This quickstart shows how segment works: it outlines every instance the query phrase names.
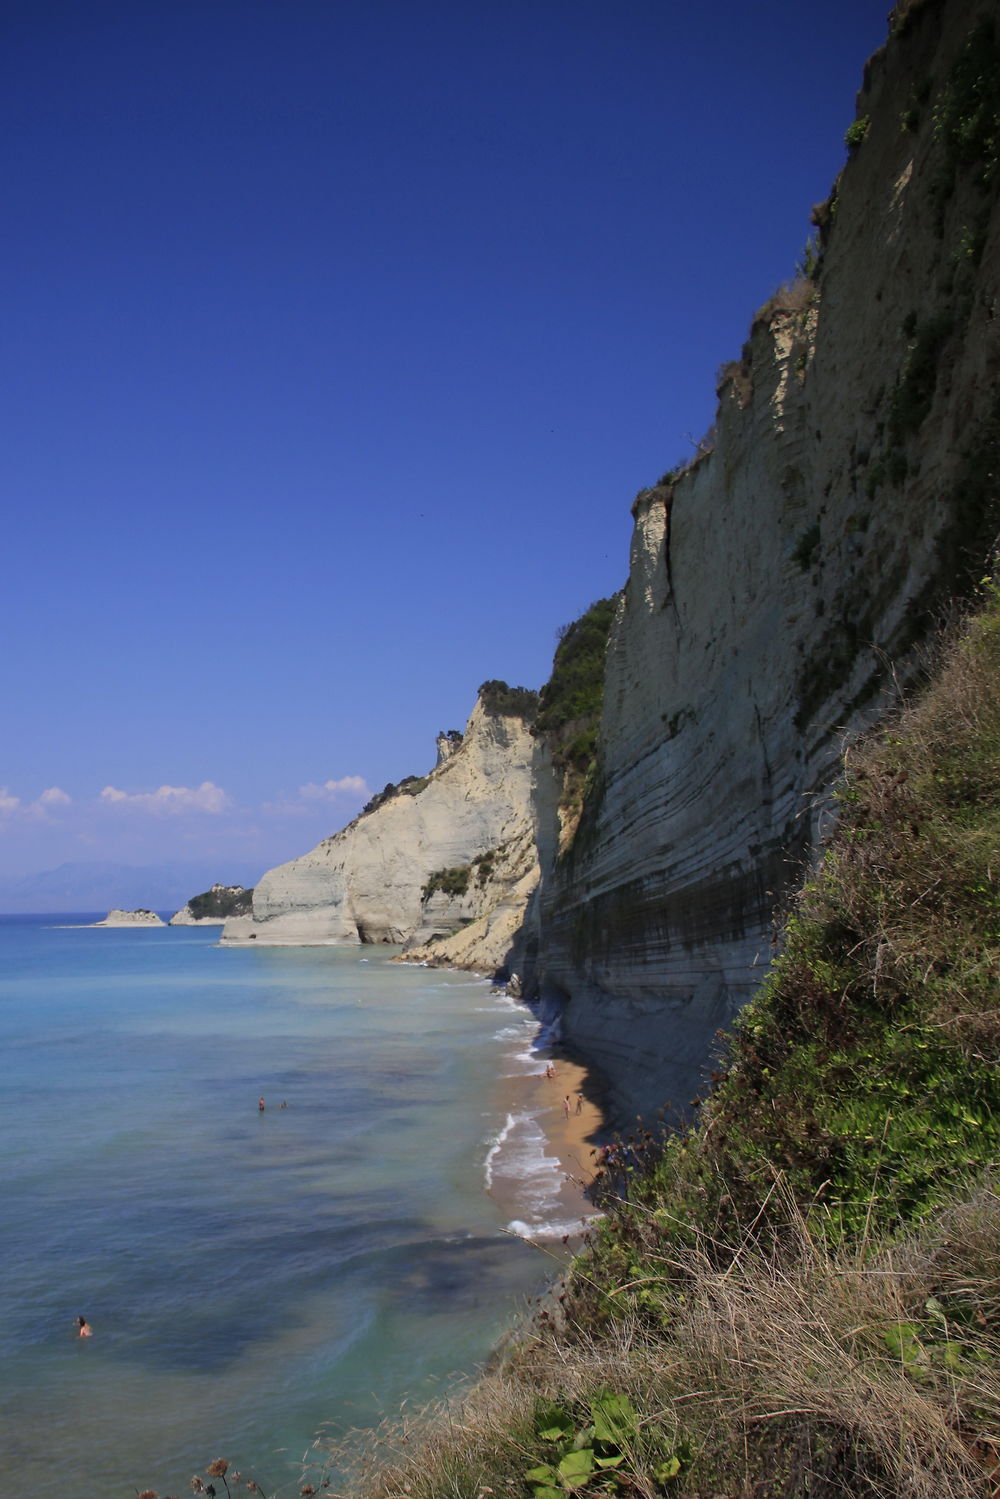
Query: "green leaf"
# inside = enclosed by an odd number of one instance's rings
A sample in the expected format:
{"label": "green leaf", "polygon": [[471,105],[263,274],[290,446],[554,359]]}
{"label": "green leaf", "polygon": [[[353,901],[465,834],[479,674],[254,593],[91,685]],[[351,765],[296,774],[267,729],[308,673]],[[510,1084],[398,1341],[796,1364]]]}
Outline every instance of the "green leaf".
{"label": "green leaf", "polygon": [[887,1328],[883,1334],[883,1340],[891,1355],[908,1367],[921,1361],[922,1349],[915,1324],[901,1322]]}
{"label": "green leaf", "polygon": [[573,1420],[562,1407],[553,1403],[546,1403],[539,1406],[535,1418],[535,1431],[543,1440],[558,1441],[573,1429]]}
{"label": "green leaf", "polygon": [[930,1350],[930,1355],[932,1362],[940,1364],[953,1371],[959,1371],[963,1365],[963,1356],[962,1345],[956,1341],[944,1341],[933,1345]]}
{"label": "green leaf", "polygon": [[636,1413],[628,1397],[603,1390],[591,1401],[591,1411],[594,1424],[595,1438],[599,1441],[624,1448],[635,1437],[637,1432],[637,1418]]}
{"label": "green leaf", "polygon": [[526,1472],[524,1476],[529,1482],[539,1484],[557,1484],[559,1480],[559,1474],[553,1466],[544,1463]]}
{"label": "green leaf", "polygon": [[594,1468],[594,1451],[589,1448],[568,1453],[559,1463],[559,1478],[563,1486],[571,1490],[586,1483]]}
{"label": "green leaf", "polygon": [[669,1481],[678,1475],[682,1465],[680,1457],[675,1454],[655,1469],[654,1476],[658,1483],[663,1483]]}
{"label": "green leaf", "polygon": [[608,1457],[596,1457],[595,1460],[597,1468],[611,1468],[619,1466],[625,1459],[625,1454],[620,1453],[616,1455]]}
{"label": "green leaf", "polygon": [[565,1499],[565,1491],[561,1488],[556,1488],[549,1485],[539,1484],[534,1485],[534,1499]]}
{"label": "green leaf", "polygon": [[930,1317],[943,1326],[947,1327],[947,1321],[942,1304],[936,1297],[932,1296],[925,1301],[925,1309]]}

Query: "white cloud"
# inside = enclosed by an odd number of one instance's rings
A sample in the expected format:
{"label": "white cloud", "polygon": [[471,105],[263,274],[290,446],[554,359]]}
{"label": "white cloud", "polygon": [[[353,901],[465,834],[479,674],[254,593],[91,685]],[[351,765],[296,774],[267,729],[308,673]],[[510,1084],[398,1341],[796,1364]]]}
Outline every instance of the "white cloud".
{"label": "white cloud", "polygon": [[[13,873],[46,868],[81,859],[101,859],[139,865],[204,857],[224,882],[231,880],[228,871],[264,870],[298,856],[347,823],[371,795],[361,775],[345,775],[306,785],[296,784],[273,802],[241,801],[211,780],[188,785],[143,783],[94,785],[68,794],[59,786],[29,787],[19,795],[0,784],[0,871]],[[231,876],[247,882],[243,872]]]}
{"label": "white cloud", "polygon": [[55,785],[43,791],[38,798],[38,805],[45,807],[65,806],[71,804],[71,797]]}
{"label": "white cloud", "polygon": [[33,802],[25,803],[19,797],[12,795],[7,787],[1,787],[0,792],[0,814],[13,815],[18,814],[23,817],[44,820],[51,811],[71,804],[71,798],[58,787],[50,787],[43,791]]}
{"label": "white cloud", "polygon": [[107,786],[100,792],[100,801],[107,805],[144,811],[156,815],[170,815],[192,811],[216,815],[228,809],[231,804],[228,793],[208,780],[196,788],[178,787],[163,785],[153,792],[143,793],[128,793],[113,786]]}
{"label": "white cloud", "polygon": [[369,786],[361,776],[349,775],[336,780],[330,779],[321,784],[311,782],[299,787],[299,795],[307,800],[332,799],[340,795],[363,796],[370,796]]}

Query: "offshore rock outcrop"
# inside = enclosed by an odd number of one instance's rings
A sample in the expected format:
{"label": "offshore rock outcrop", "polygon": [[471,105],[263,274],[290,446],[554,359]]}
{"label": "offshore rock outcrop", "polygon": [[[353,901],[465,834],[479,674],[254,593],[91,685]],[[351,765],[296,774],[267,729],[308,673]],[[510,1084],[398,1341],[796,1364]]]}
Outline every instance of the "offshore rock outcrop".
{"label": "offshore rock outcrop", "polygon": [[[544,752],[519,714],[496,711],[481,697],[463,734],[439,736],[437,766],[424,778],[414,778],[375,797],[372,808],[306,855],[269,871],[254,889],[252,915],[227,921],[221,940],[225,943],[320,944],[401,943],[447,935],[484,914],[490,891],[516,914],[507,922],[511,934],[519,928],[527,895],[517,894],[527,875],[531,888],[537,881],[532,790]],[[444,873],[453,877],[425,899],[425,888]],[[489,878],[478,879],[485,865]]]}
{"label": "offshore rock outcrop", "polygon": [[92,925],[96,927],[162,927],[166,925],[158,914],[145,908],[140,908],[129,910],[116,908],[109,911],[106,917]]}
{"label": "offshore rock outcrop", "polygon": [[1000,230],[995,132],[975,124],[984,115],[997,124],[999,57],[992,7],[970,0],[928,0],[897,11],[895,34],[866,67],[850,157],[830,201],[816,212],[825,240],[818,273],[777,295],[758,316],[740,361],[722,373],[715,449],[637,498],[630,576],[610,640],[598,769],[575,838],[562,854],[545,860],[533,935],[539,956],[528,978],[570,1040],[600,1063],[622,1112],[651,1114],[667,1101],[684,1110],[703,1079],[715,1034],[750,996],[770,960],[773,911],[821,837],[844,742],[879,715],[926,627],[935,603],[981,563],[996,533],[1000,428]]}

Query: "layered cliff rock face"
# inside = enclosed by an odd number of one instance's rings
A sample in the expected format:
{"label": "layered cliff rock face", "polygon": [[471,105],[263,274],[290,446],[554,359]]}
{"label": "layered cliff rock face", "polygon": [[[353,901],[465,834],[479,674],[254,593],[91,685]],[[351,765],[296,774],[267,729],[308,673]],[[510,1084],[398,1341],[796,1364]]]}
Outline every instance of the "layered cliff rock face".
{"label": "layered cliff rock face", "polygon": [[[254,889],[252,916],[226,922],[222,942],[315,943],[400,943],[447,934],[482,916],[489,891],[517,907],[510,930],[516,930],[524,910],[514,891],[532,868],[531,885],[537,880],[534,852],[532,788],[543,752],[520,714],[491,710],[490,699],[479,699],[462,737],[453,732],[438,739],[438,764],[426,778],[414,779],[375,798],[376,807],[302,857],[268,872]],[[462,880],[453,878],[426,899],[424,893],[433,876],[465,870],[466,890],[458,896],[448,891]],[[478,879],[485,862],[490,877]]]}
{"label": "layered cliff rock face", "polygon": [[982,559],[996,531],[1000,356],[997,129],[1000,62],[991,6],[969,0],[927,0],[896,12],[894,36],[867,66],[849,159],[831,201],[818,212],[825,242],[818,272],[778,295],[758,316],[740,362],[723,372],[714,450],[637,498],[630,575],[609,645],[599,768],[573,843],[546,862],[534,934],[540,956],[529,978],[577,1045],[599,1061],[622,1108],[649,1114],[668,1101],[683,1110],[700,1085],[716,1032],[750,995],[770,959],[773,911],[820,836],[843,743],[883,710],[893,687],[891,662],[904,670],[936,600]]}

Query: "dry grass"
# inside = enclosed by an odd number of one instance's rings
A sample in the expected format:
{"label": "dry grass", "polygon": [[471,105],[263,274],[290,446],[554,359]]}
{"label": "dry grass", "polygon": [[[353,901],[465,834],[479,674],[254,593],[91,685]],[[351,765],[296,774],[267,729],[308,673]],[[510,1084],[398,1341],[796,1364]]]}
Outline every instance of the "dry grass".
{"label": "dry grass", "polygon": [[[949,1294],[925,1249],[889,1250],[867,1259],[861,1254],[830,1256],[803,1232],[796,1249],[777,1257],[750,1253],[719,1272],[707,1262],[693,1279],[687,1307],[672,1340],[694,1388],[710,1391],[716,1418],[704,1431],[699,1463],[715,1478],[722,1471],[746,1493],[774,1492],[790,1494],[822,1493],[831,1482],[847,1492],[915,1499],[984,1495],[984,1464],[999,1437],[1000,1387],[992,1343],[978,1333],[958,1345],[925,1310],[930,1297]],[[994,1236],[1000,1226],[996,1198],[984,1206]],[[976,1358],[989,1341],[987,1364]]]}
{"label": "dry grass", "polygon": [[[607,1388],[629,1398],[640,1417],[621,1469],[574,1490],[578,1494],[789,1499],[849,1494],[867,1499],[984,1499],[999,1492],[995,1476],[1000,1445],[1000,1375],[995,1316],[1000,1303],[1000,1200],[988,1189],[941,1216],[936,1226],[901,1245],[831,1253],[813,1239],[787,1200],[790,1231],[781,1253],[765,1253],[750,1240],[720,1268],[712,1246],[702,1243],[662,1258],[664,1296],[671,1314],[666,1333],[627,1315],[596,1332],[589,1325],[542,1331],[523,1340],[504,1367],[487,1375],[459,1402],[430,1408],[369,1438],[342,1492],[368,1499],[477,1499],[531,1493],[524,1474],[549,1457],[533,1428],[539,1400],[555,1401],[583,1427],[593,1393]],[[684,1455],[680,1474],[665,1482],[661,1462],[671,1451]]]}
{"label": "dry grass", "polygon": [[858,932],[857,954],[865,961],[875,995],[884,991],[887,999],[925,987],[931,1000],[929,1017],[992,1058],[1000,1049],[1000,720],[1000,611],[994,594],[991,608],[978,616],[967,633],[949,643],[929,689],[878,740],[859,745],[848,757],[848,783],[844,798],[844,834],[830,861],[829,876],[805,907],[822,920],[830,915],[829,886],[836,887],[836,921]]}

